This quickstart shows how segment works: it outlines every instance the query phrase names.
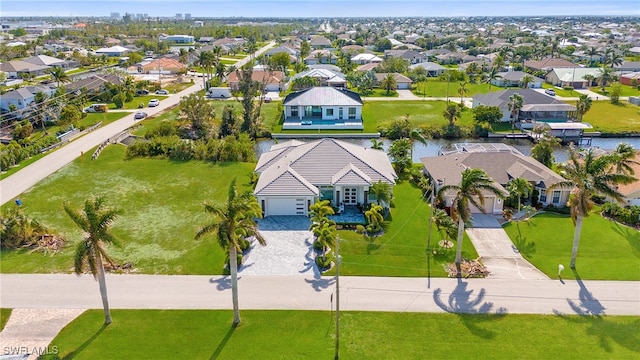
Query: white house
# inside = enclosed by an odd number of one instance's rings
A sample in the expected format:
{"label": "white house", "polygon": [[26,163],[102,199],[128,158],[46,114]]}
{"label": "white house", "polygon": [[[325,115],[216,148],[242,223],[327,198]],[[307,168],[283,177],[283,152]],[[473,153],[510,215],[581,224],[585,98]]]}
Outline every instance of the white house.
{"label": "white house", "polygon": [[365,53],[361,53],[354,56],[350,59],[352,63],[358,64],[361,65],[371,63],[382,63],[383,59],[374,54]]}
{"label": "white house", "polygon": [[541,88],[544,81],[545,80],[538,77],[533,76],[522,71],[510,71],[506,72],[501,72],[497,74],[501,77],[491,80],[491,84],[495,86],[504,87],[516,87],[521,85],[522,81],[525,76],[531,76],[532,80],[528,84],[528,88]]}
{"label": "white house", "polygon": [[121,57],[125,55],[126,53],[130,52],[130,49],[120,46],[111,46],[113,47],[103,48],[99,49],[95,51],[96,56],[97,55],[105,55],[111,57]]}
{"label": "white house", "polygon": [[55,93],[55,89],[44,86],[28,86],[7,92],[0,97],[0,108],[8,111],[11,105],[15,105],[17,110],[23,109],[35,102],[35,95],[40,92],[49,97]]}
{"label": "white house", "polygon": [[317,200],[329,200],[333,206],[340,208],[365,204],[371,201],[369,194],[370,186],[379,181],[393,185],[397,176],[385,152],[330,138],[326,138],[306,143],[296,140],[273,145],[269,151],[262,154],[254,171],[260,174],[254,193],[262,209],[264,216],[283,215],[308,215],[310,206]]}
{"label": "white house", "polygon": [[523,107],[520,111],[518,119],[522,120],[551,121],[569,121],[576,110],[575,106],[563,102],[554,98],[538,92],[532,89],[510,89],[500,91],[474,95],[473,98],[472,108],[482,105],[489,106],[497,106],[502,110],[503,116],[501,120],[504,122],[511,121],[511,111],[508,106],[510,97],[516,93],[520,94],[523,98]]}
{"label": "white house", "polygon": [[363,101],[358,93],[345,89],[328,86],[326,87],[314,87],[288,94],[283,101],[284,111],[284,120],[283,129],[363,129],[362,113]]}

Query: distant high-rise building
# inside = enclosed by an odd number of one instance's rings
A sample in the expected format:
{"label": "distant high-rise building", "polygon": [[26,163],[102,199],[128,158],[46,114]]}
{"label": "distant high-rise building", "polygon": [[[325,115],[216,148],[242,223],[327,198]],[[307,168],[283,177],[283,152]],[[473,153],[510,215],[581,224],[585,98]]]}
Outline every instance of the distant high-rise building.
{"label": "distant high-rise building", "polygon": [[187,20],[191,19],[191,14],[189,13],[185,13],[184,16],[185,20]]}
{"label": "distant high-rise building", "polygon": [[144,13],[143,16],[145,19],[149,17],[148,13]]}
{"label": "distant high-rise building", "polygon": [[143,19],[143,17],[144,17],[142,13],[138,13],[137,15],[136,13],[136,19],[139,20]]}
{"label": "distant high-rise building", "polygon": [[175,19],[182,19],[182,13],[177,13],[175,17],[177,18]]}
{"label": "distant high-rise building", "polygon": [[110,17],[114,19],[119,19],[120,17],[120,13],[118,12],[111,12]]}

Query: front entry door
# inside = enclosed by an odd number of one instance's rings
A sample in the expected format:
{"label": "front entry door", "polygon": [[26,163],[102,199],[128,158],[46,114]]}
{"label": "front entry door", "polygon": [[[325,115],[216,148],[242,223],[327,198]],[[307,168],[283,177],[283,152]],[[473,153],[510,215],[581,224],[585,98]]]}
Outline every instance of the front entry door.
{"label": "front entry door", "polygon": [[345,188],[344,191],[344,204],[349,205],[353,205],[357,204],[357,189],[355,188]]}

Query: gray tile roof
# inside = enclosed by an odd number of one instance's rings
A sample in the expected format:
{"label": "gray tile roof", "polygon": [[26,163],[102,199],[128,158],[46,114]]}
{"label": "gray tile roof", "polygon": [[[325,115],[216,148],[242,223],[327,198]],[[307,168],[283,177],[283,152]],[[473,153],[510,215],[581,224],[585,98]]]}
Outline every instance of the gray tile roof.
{"label": "gray tile roof", "polygon": [[283,101],[283,106],[362,106],[363,102],[359,94],[349,90],[343,89],[338,89],[331,87],[314,87],[308,89],[288,94]]}
{"label": "gray tile roof", "polygon": [[484,105],[491,106],[506,107],[509,101],[509,97],[515,93],[522,95],[525,105],[532,104],[566,104],[561,101],[545,95],[531,89],[507,89],[507,90],[492,92],[485,94],[478,94],[473,96],[473,99]]}
{"label": "gray tile roof", "polygon": [[[255,191],[255,195],[264,195],[267,188],[272,189],[278,189],[280,195],[289,195],[287,187],[302,179],[315,186],[330,185],[339,182],[346,185],[348,181],[356,181],[355,185],[382,181],[393,185],[397,177],[386,154],[382,151],[364,147],[331,138],[326,138],[302,144],[291,142],[286,146],[276,145],[274,150],[262,154],[256,166],[255,171],[261,174]],[[301,189],[293,186],[291,192],[297,192]],[[286,172],[290,172],[288,176],[280,177]],[[269,190],[271,195],[276,195],[274,190]]]}
{"label": "gray tile roof", "polygon": [[274,171],[261,174],[260,180],[253,193],[258,196],[271,195],[304,196],[319,196],[319,189],[310,183],[291,168],[287,166],[280,171]]}
{"label": "gray tile roof", "polygon": [[[531,74],[528,74],[522,71],[509,71],[507,72],[502,72],[498,73],[502,78],[502,79],[510,81],[521,81],[523,77]],[[531,82],[544,82],[544,80],[538,77],[531,76],[533,77],[533,81]]]}

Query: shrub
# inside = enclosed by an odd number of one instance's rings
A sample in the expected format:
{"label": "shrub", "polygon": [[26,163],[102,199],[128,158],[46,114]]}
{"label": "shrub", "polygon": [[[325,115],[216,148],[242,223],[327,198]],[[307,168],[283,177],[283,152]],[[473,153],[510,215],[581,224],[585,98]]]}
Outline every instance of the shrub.
{"label": "shrub", "polygon": [[570,214],[570,208],[567,206],[562,206],[558,207],[551,204],[544,206],[544,210],[561,214]]}
{"label": "shrub", "polygon": [[572,91],[574,90],[574,87],[570,86],[565,86],[564,85],[563,90]]}
{"label": "shrub", "polygon": [[315,258],[316,265],[317,265],[319,269],[323,271],[330,268],[331,266],[332,258],[329,256],[324,257],[320,255]]}
{"label": "shrub", "polygon": [[640,206],[636,206],[622,207],[615,203],[608,202],[603,205],[602,210],[603,215],[610,217],[619,222],[632,226],[640,226]]}

